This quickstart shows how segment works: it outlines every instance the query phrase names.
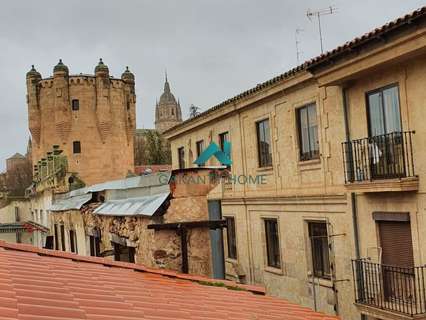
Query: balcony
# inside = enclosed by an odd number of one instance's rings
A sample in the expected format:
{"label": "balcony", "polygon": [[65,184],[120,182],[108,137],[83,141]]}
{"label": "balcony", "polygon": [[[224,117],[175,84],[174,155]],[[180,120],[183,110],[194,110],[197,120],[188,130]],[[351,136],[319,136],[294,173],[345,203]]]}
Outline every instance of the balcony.
{"label": "balcony", "polygon": [[345,177],[345,185],[350,191],[367,192],[408,191],[417,191],[419,182],[414,170],[414,166],[412,136],[416,133],[413,131],[408,131],[404,132],[395,132],[387,134],[354,140],[342,143],[343,161]]}
{"label": "balcony", "polygon": [[426,271],[426,266],[416,267],[399,267],[374,263],[366,259],[352,260],[353,276],[354,282],[356,304],[362,313],[382,319],[426,319],[426,287],[425,283]]}

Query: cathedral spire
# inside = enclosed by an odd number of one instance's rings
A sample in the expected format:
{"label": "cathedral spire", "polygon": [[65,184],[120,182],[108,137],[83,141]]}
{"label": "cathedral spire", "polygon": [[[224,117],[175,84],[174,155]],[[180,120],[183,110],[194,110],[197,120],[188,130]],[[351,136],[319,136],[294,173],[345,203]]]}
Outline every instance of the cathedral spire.
{"label": "cathedral spire", "polygon": [[165,72],[165,80],[164,89],[164,93],[170,93],[170,86],[168,81],[167,70]]}

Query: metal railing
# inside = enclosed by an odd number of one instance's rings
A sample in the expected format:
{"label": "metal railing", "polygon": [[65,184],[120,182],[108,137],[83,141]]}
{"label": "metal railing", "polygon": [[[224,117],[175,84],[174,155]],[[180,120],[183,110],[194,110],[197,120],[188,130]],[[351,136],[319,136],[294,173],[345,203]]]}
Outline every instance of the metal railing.
{"label": "metal railing", "polygon": [[413,155],[412,136],[416,131],[407,131],[403,132],[397,132],[343,142],[342,147],[345,176],[345,183],[347,183],[385,179],[390,179],[411,177],[415,177]]}
{"label": "metal railing", "polygon": [[425,284],[426,266],[416,267],[402,267],[386,265],[371,262],[366,259],[359,259],[357,260],[352,260],[352,264],[356,303],[370,306],[375,308],[397,312],[412,316],[426,313],[426,288]]}

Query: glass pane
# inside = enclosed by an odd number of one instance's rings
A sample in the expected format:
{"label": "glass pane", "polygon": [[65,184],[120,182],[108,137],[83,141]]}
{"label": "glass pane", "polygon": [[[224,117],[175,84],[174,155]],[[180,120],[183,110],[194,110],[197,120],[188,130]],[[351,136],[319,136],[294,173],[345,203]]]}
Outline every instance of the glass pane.
{"label": "glass pane", "polygon": [[371,136],[375,136],[385,134],[384,121],[384,117],[382,107],[381,98],[381,94],[380,92],[371,94],[368,95],[368,105],[369,109],[370,131]]}
{"label": "glass pane", "polygon": [[385,117],[386,133],[399,132],[401,131],[401,126],[400,109],[399,102],[398,87],[391,87],[383,91],[383,101],[384,105]]}
{"label": "glass pane", "polygon": [[312,105],[308,107],[308,116],[309,136],[309,140],[310,150],[312,153],[312,155],[315,155],[319,149],[318,136],[318,128],[317,121],[316,106]]}
{"label": "glass pane", "polygon": [[304,158],[308,155],[309,151],[309,130],[307,114],[307,108],[303,108],[299,110],[300,127],[301,151],[302,158]]}

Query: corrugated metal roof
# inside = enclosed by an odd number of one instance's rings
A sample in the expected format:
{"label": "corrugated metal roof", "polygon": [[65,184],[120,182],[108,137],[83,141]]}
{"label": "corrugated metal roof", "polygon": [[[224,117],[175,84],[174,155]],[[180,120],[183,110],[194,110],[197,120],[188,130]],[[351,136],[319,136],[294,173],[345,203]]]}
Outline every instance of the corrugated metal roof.
{"label": "corrugated metal roof", "polygon": [[92,199],[92,195],[90,192],[89,194],[85,194],[71,197],[62,199],[56,199],[49,209],[51,211],[59,211],[74,210],[78,210],[86,203]]}
{"label": "corrugated metal roof", "polygon": [[152,216],[170,195],[170,192],[167,192],[148,196],[118,200],[110,200],[105,202],[100,206],[94,210],[95,214],[103,215],[118,216],[135,216],[137,215]]}
{"label": "corrugated metal roof", "polygon": [[118,180],[109,181],[79,189],[70,192],[65,196],[71,197],[79,195],[86,194],[92,192],[98,192],[106,190],[123,190],[127,189],[149,187],[163,185],[167,185],[170,179],[171,172],[162,172],[154,174],[139,176]]}

